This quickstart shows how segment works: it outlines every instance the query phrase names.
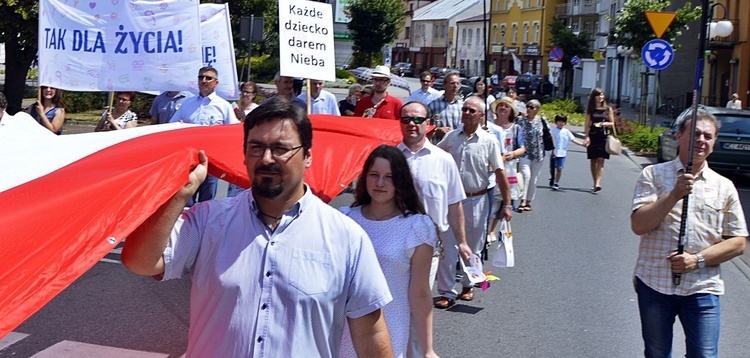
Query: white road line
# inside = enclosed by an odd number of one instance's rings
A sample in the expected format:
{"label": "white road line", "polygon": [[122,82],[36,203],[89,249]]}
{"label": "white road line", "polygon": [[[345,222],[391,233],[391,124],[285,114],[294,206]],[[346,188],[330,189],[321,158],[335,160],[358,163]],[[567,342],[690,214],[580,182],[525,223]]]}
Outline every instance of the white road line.
{"label": "white road line", "polygon": [[168,354],[146,352],[113,347],[102,346],[78,342],[66,341],[62,341],[32,356],[32,358],[79,358],[96,357],[119,358],[165,358],[169,356]]}
{"label": "white road line", "polygon": [[4,337],[0,338],[0,351],[19,341],[29,336],[30,335],[26,334],[15,332],[10,332]]}
{"label": "white road line", "polygon": [[105,258],[103,258],[98,261],[101,262],[110,263],[121,264],[121,262],[120,260],[116,260]]}

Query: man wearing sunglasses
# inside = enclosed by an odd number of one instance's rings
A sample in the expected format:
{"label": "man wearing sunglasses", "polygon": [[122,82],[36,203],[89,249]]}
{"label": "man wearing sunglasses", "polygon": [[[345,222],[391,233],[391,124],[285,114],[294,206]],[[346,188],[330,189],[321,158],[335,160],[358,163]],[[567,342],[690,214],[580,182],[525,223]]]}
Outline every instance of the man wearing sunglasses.
{"label": "man wearing sunglasses", "polygon": [[416,101],[427,105],[434,100],[438,98],[442,95],[442,92],[435,89],[431,87],[432,83],[432,77],[429,71],[425,71],[421,73],[420,78],[421,88],[411,93],[406,102],[412,102]]}
{"label": "man wearing sunglasses", "polygon": [[421,194],[421,198],[426,211],[438,228],[440,238],[443,243],[443,255],[453,257],[453,265],[438,265],[440,253],[433,257],[430,279],[431,289],[436,276],[438,280],[438,292],[442,297],[434,304],[438,308],[447,308],[454,304],[457,293],[453,288],[455,281],[455,264],[459,254],[465,261],[470,258],[472,251],[467,242],[464,229],[464,214],[462,202],[466,197],[458,168],[452,156],[434,145],[427,139],[426,135],[429,124],[429,110],[422,102],[412,101],[403,106],[401,110],[401,120],[402,142],[398,146],[407,158],[417,191]]}
{"label": "man wearing sunglasses", "polygon": [[[485,246],[489,200],[487,195],[490,177],[487,168],[493,168],[495,175],[495,179],[505,205],[501,208],[500,219],[510,220],[512,216],[510,201],[510,186],[505,171],[499,143],[493,135],[480,128],[480,124],[484,122],[486,107],[484,99],[473,95],[466,100],[461,108],[463,127],[449,132],[437,146],[450,154],[458,167],[466,198],[462,202],[466,240],[473,253],[479,256]],[[453,244],[444,242],[445,251],[440,263],[438,275],[438,290],[443,296],[437,303],[446,300],[451,304],[456,291],[453,290],[455,276],[440,276],[444,271],[451,270],[455,272],[456,255],[447,248]],[[474,288],[466,276],[461,279],[463,289],[458,298],[470,302],[474,297]]]}
{"label": "man wearing sunglasses", "polygon": [[391,74],[389,67],[382,65],[377,65],[371,75],[373,86],[373,94],[370,96],[363,96],[357,103],[354,116],[359,117],[392,119],[399,120],[399,111],[402,105],[402,100],[388,94],[387,89],[390,83]]}
{"label": "man wearing sunglasses", "polygon": [[[205,125],[221,125],[226,124],[239,123],[231,104],[216,94],[215,89],[218,85],[218,71],[211,67],[204,67],[199,70],[197,79],[199,90],[199,95],[185,99],[181,106],[177,110],[169,121],[171,123],[178,122]],[[209,176],[201,185],[191,201],[187,204],[192,205],[195,201],[200,202],[210,200],[215,197],[218,182],[217,178]]]}

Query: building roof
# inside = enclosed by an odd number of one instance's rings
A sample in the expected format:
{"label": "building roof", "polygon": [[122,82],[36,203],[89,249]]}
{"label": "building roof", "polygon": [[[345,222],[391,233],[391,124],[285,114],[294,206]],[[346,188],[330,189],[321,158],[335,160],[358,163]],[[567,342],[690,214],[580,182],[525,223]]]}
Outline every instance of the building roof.
{"label": "building roof", "polygon": [[480,0],[439,0],[417,10],[411,21],[414,21],[448,20],[480,2]]}
{"label": "building roof", "polygon": [[485,18],[485,14],[481,14],[476,16],[457,21],[457,23],[477,22],[485,21],[489,21],[491,17],[488,13],[486,16],[486,20]]}

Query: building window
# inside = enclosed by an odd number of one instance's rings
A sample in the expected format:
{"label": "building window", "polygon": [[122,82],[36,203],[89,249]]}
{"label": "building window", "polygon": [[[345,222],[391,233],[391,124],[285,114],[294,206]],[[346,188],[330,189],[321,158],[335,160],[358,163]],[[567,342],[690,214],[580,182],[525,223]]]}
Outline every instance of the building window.
{"label": "building window", "polygon": [[503,44],[506,42],[506,25],[502,23],[500,28],[501,28],[500,32],[501,38],[500,43]]}
{"label": "building window", "polygon": [[498,39],[498,29],[497,25],[493,25],[493,29],[492,42],[494,44],[496,44]]}
{"label": "building window", "polygon": [[441,27],[441,37],[444,38],[447,36],[445,24],[442,24]]}
{"label": "building window", "polygon": [[[484,31],[479,32],[481,28],[477,28],[476,31],[477,35],[477,39],[476,44],[479,45],[484,41],[484,37],[485,37]],[[480,34],[481,32],[481,36]]]}
{"label": "building window", "polygon": [[540,26],[539,22],[535,22],[534,25],[534,43],[540,43]]}
{"label": "building window", "polygon": [[531,0],[526,0],[525,3],[525,8],[530,8],[531,6]]}
{"label": "building window", "polygon": [[518,42],[518,27],[517,23],[513,23],[512,26],[512,38],[511,40],[514,44]]}
{"label": "building window", "polygon": [[523,25],[523,43],[529,43],[529,24],[528,22],[524,22]]}
{"label": "building window", "polygon": [[404,38],[406,39],[410,39],[410,27],[405,27],[405,33],[404,31],[405,35]]}
{"label": "building window", "polygon": [[468,41],[468,46],[471,46],[473,34],[472,29],[469,29],[468,32],[468,36],[467,43]]}
{"label": "building window", "polygon": [[463,30],[462,28],[461,35],[462,39],[461,40],[461,44],[464,45],[466,44],[467,29],[465,27]]}

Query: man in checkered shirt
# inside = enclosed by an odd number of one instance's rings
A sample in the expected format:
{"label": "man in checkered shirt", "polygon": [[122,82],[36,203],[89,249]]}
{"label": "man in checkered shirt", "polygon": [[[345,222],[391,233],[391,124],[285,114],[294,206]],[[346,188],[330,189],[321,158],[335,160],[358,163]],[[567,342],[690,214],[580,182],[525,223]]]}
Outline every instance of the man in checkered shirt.
{"label": "man in checkered shirt", "polygon": [[[666,357],[671,355],[674,318],[678,315],[685,332],[687,357],[717,357],[720,323],[720,307],[719,296],[724,293],[724,284],[720,277],[720,264],[742,254],[746,245],[747,227],[736,188],[730,180],[710,169],[706,160],[711,153],[716,140],[719,124],[715,117],[699,110],[695,135],[691,135],[691,114],[684,115],[680,120],[678,132],[679,157],[670,162],[653,165],[644,169],[636,183],[631,216],[631,229],[641,237],[638,260],[634,272],[634,282],[638,300],[646,357]],[[684,254],[676,253],[682,212],[683,198],[689,194],[689,199]],[[692,173],[685,173],[691,139],[695,140]],[[673,281],[673,274],[681,274],[681,282],[677,286]]]}

